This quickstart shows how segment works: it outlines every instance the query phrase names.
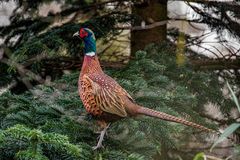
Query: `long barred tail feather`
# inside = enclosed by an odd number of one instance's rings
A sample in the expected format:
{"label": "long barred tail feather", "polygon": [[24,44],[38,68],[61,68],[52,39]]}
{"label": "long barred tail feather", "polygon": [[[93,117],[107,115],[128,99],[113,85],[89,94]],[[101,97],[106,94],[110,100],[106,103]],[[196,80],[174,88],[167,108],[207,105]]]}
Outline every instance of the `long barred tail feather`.
{"label": "long barred tail feather", "polygon": [[137,111],[138,114],[146,115],[147,116],[154,117],[164,120],[178,123],[193,127],[204,131],[211,132],[217,132],[213,130],[205,127],[201,125],[197,124],[193,122],[188,121],[184,119],[173,116],[165,113],[153,110],[148,108],[142,107],[140,106]]}

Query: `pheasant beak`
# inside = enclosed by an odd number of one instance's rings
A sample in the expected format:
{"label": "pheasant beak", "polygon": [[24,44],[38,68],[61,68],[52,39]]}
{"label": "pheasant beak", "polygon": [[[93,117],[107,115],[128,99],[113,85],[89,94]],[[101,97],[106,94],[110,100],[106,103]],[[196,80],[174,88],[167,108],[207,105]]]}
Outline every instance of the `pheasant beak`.
{"label": "pheasant beak", "polygon": [[73,34],[73,37],[77,36],[78,38],[79,36],[79,32],[77,32]]}

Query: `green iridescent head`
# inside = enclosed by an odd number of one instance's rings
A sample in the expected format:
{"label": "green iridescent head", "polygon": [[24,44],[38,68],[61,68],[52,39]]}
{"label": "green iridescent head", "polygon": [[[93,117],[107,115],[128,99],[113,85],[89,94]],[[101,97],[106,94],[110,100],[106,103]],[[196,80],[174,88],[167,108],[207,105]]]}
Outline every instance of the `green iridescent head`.
{"label": "green iridescent head", "polygon": [[91,56],[95,56],[96,54],[96,41],[95,36],[93,32],[93,31],[88,28],[79,28],[81,29],[72,36],[77,36],[83,40],[84,42],[84,55]]}

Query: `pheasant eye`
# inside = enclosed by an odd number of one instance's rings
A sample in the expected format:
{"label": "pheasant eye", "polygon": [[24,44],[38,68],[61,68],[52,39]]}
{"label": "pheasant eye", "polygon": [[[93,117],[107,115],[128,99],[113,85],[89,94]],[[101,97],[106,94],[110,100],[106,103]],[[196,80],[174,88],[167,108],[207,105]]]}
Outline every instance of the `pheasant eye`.
{"label": "pheasant eye", "polygon": [[79,36],[82,38],[84,38],[88,36],[88,32],[86,32],[82,27],[80,30]]}

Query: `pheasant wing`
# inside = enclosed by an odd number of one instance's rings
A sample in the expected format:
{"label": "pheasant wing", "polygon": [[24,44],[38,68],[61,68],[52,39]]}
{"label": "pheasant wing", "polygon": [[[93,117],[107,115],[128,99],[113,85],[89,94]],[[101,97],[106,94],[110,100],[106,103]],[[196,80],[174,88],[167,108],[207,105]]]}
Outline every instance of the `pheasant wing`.
{"label": "pheasant wing", "polygon": [[92,90],[88,90],[91,91],[94,96],[95,101],[100,108],[102,110],[105,112],[117,115],[121,117],[126,117],[127,115],[126,108],[125,108],[123,99],[127,96],[128,98],[132,100],[132,98],[116,81],[107,75],[102,74],[100,75],[84,75],[84,76],[82,80],[88,83],[91,89]]}

